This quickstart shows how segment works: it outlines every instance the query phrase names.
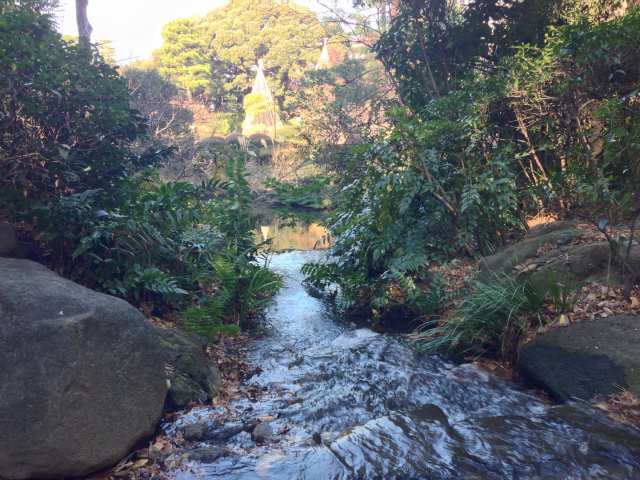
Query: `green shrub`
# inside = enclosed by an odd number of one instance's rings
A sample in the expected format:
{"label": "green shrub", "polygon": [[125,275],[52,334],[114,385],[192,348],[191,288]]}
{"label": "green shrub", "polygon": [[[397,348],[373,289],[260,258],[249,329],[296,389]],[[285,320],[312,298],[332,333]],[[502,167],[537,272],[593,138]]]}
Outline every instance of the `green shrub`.
{"label": "green shrub", "polygon": [[0,203],[12,219],[29,220],[34,207],[54,203],[66,196],[99,189],[103,191],[105,200],[117,201],[117,193],[122,181],[140,169],[160,160],[154,151],[142,156],[132,149],[134,140],[146,133],[145,120],[129,107],[127,84],[113,67],[104,62],[96,48],[66,42],[55,29],[52,18],[21,3],[3,2],[0,6],[0,65],[4,66],[0,79],[0,128]]}
{"label": "green shrub", "polygon": [[[222,235],[211,228],[211,207],[205,197],[215,188],[220,188],[220,184],[197,186],[184,182],[163,183],[153,176],[149,175],[130,180],[126,196],[122,196],[120,206],[106,209],[98,193],[86,192],[66,197],[62,202],[47,209],[36,226],[45,241],[53,250],[66,243],[75,247],[70,258],[66,258],[65,274],[82,283],[128,300],[137,305],[152,301],[159,307],[179,304],[189,299],[186,294],[198,291],[198,272],[206,268],[204,253],[222,246]],[[61,230],[59,221],[65,218],[69,227]]]}
{"label": "green shrub", "polygon": [[203,301],[200,305],[190,307],[182,312],[183,326],[188,330],[207,338],[212,339],[222,334],[229,336],[237,335],[240,331],[240,327],[235,324],[227,324],[223,323],[222,318],[224,311],[224,305],[214,297]]}
{"label": "green shrub", "polygon": [[272,189],[274,197],[280,204],[294,208],[299,207],[319,210],[323,210],[329,208],[331,204],[330,198],[331,192],[331,180],[327,177],[321,176],[317,176],[302,180],[298,184],[281,182],[274,178],[268,179],[266,183],[267,187]]}

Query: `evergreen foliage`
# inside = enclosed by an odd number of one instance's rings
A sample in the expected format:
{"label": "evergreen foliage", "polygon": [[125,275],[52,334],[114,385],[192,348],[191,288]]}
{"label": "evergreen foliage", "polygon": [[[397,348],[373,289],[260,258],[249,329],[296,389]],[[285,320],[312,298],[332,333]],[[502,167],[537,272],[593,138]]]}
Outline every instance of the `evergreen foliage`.
{"label": "evergreen foliage", "polygon": [[[123,298],[144,309],[147,314],[161,315],[185,309],[186,325],[206,334],[234,331],[252,323],[280,284],[277,276],[267,269],[267,258],[260,259],[252,237],[253,221],[249,211],[251,194],[245,178],[242,150],[230,146],[220,161],[228,165],[226,173],[197,184],[180,181],[162,182],[155,168],[178,151],[173,141],[189,139],[190,113],[175,103],[178,89],[151,69],[129,68],[126,73],[133,88],[130,96],[126,79],[102,59],[99,48],[65,40],[58,34],[43,2],[0,2],[0,125],[0,219],[17,225],[21,239],[29,244],[32,257],[79,283]],[[217,305],[214,328],[193,320],[195,309],[200,305]]]}
{"label": "evergreen foliage", "polygon": [[175,20],[166,26],[163,33],[164,45],[156,54],[160,64],[161,72],[178,85],[195,95],[210,99],[218,108],[232,111],[241,107],[243,98],[250,90],[258,60],[263,59],[273,95],[281,108],[296,82],[301,79],[304,71],[316,62],[323,37],[327,36],[325,29],[313,12],[292,2],[284,2],[276,0],[233,0],[200,18]]}
{"label": "evergreen foliage", "polygon": [[407,276],[419,284],[430,265],[457,256],[487,255],[526,230],[525,217],[545,209],[569,213],[607,204],[621,216],[637,207],[639,120],[640,11],[604,1],[495,2],[473,1],[460,8],[456,2],[400,2],[400,11],[374,48],[399,89],[399,105],[387,114],[393,128],[371,136],[342,156],[346,159],[336,170],[342,186],[335,210],[326,222],[334,240],[332,255],[323,263],[305,267],[312,283],[321,288],[336,283],[347,304],[361,304],[376,312],[392,290],[396,298],[410,298],[409,292],[403,292]]}

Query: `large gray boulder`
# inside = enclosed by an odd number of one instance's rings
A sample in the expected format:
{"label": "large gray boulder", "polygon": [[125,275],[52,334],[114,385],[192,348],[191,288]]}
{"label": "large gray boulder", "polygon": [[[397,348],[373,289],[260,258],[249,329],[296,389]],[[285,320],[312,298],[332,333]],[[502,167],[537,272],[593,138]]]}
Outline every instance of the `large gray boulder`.
{"label": "large gray boulder", "polygon": [[191,403],[201,403],[208,402],[217,395],[222,382],[219,370],[206,356],[204,352],[207,342],[201,337],[176,329],[169,328],[165,329],[158,329],[163,354],[169,375],[171,386],[167,396],[165,408],[170,411],[184,409]]}
{"label": "large gray boulder", "polygon": [[529,380],[547,391],[557,400],[563,401],[573,398],[589,400],[597,396],[605,396],[620,392],[620,388],[629,389],[636,397],[640,395],[640,316],[626,315],[591,321],[585,321],[563,328],[558,328],[540,336],[521,349],[517,365],[520,372]]}
{"label": "large gray boulder", "polygon": [[11,224],[4,222],[0,222],[0,257],[11,256],[17,250],[18,246],[18,239],[14,228]]}
{"label": "large gray boulder", "polygon": [[153,434],[160,419],[167,388],[157,336],[142,314],[123,300],[95,292],[62,278],[39,264],[25,260],[0,258],[0,477],[10,479],[79,477],[114,464],[131,450],[137,443]]}

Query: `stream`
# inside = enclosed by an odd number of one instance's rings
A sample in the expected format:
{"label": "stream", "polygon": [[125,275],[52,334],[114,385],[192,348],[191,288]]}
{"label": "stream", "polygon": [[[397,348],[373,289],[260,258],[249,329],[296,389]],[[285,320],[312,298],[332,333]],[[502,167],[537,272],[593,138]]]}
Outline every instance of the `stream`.
{"label": "stream", "polygon": [[[275,255],[271,266],[284,276],[285,284],[267,312],[267,331],[253,343],[248,360],[262,371],[247,382],[264,393],[254,400],[244,399],[233,402],[225,414],[233,421],[268,418],[274,435],[265,445],[257,445],[246,430],[224,440],[225,454],[210,462],[191,462],[189,468],[174,472],[177,479],[484,479],[640,479],[640,432],[609,421],[604,414],[585,404],[548,405],[515,384],[496,377],[470,364],[455,365],[435,356],[417,353],[399,337],[356,328],[334,318],[321,301],[309,295],[302,285],[301,265],[324,254],[319,251],[293,251]],[[176,422],[164,427],[169,435],[193,422],[213,423],[214,414],[221,414],[221,407],[201,407],[182,415]],[[215,441],[204,442],[197,447],[216,445]]]}

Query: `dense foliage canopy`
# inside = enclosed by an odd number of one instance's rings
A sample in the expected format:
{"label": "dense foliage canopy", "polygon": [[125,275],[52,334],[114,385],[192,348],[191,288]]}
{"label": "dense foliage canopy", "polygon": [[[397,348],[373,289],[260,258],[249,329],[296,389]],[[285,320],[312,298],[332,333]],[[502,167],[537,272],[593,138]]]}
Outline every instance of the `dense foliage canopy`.
{"label": "dense foliage canopy", "polygon": [[316,63],[323,39],[329,34],[313,12],[292,2],[276,0],[233,0],[200,18],[175,20],[167,25],[163,32],[164,45],[157,53],[161,72],[181,87],[209,99],[218,106],[233,110],[241,107],[243,98],[250,90],[258,60],[263,59],[265,66],[265,73],[269,80],[272,93],[282,107],[291,90],[303,76],[304,71]]}
{"label": "dense foliage canopy", "polygon": [[[227,172],[217,178],[206,178],[199,184],[161,180],[155,168],[177,154],[187,155],[185,146],[194,146],[190,131],[192,113],[179,103],[178,89],[151,68],[127,68],[125,78],[102,58],[99,47],[62,38],[48,13],[49,2],[2,2],[0,6],[0,167],[0,220],[14,224],[26,248],[24,254],[85,285],[127,299],[150,314],[166,314],[184,309],[185,325],[204,334],[215,334],[229,324],[236,329],[251,322],[280,283],[277,277],[260,263],[252,234],[253,224],[249,209],[250,194],[243,165],[245,154],[238,147],[227,150]],[[199,148],[192,148],[189,163],[198,157]]]}
{"label": "dense foliage canopy", "polygon": [[459,255],[489,254],[526,228],[525,218],[542,210],[587,212],[607,204],[618,217],[637,205],[639,121],[640,11],[603,1],[495,2],[472,1],[461,8],[457,2],[437,1],[420,2],[400,1],[398,14],[374,47],[398,87],[400,102],[392,118],[394,128],[351,150],[351,168],[339,172],[344,187],[335,212],[328,223],[336,239],[332,260],[306,268],[312,283],[323,287],[337,282],[347,304],[385,312],[397,301],[411,307],[427,290],[426,266]]}

